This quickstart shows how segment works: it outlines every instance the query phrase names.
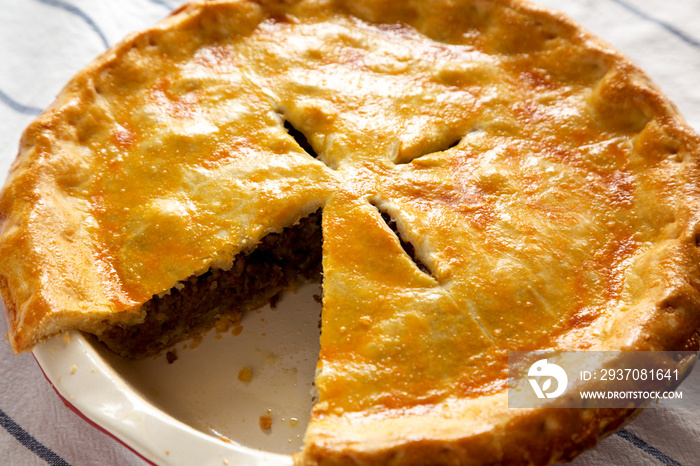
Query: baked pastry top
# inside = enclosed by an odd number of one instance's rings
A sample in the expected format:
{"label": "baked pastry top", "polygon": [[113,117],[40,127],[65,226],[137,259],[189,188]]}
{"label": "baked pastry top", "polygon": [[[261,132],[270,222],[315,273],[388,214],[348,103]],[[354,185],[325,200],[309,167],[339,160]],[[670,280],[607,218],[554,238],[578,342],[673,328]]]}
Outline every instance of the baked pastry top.
{"label": "baked pastry top", "polygon": [[568,459],[631,416],[631,410],[508,410],[506,399],[508,350],[677,350],[691,347],[700,325],[698,227],[700,191],[699,141],[659,90],[631,62],[559,14],[516,0],[365,1],[238,1],[191,2],[161,23],[113,47],[75,77],[49,108],[26,131],[0,201],[0,289],[8,311],[9,339],[15,351],[23,351],[61,330],[76,329],[99,335],[111,327],[136,325],[145,319],[146,302],[213,268],[229,270],[238,255],[254,250],[260,241],[322,208],[323,300],[321,351],[316,380],[319,392],[300,462],[319,462],[545,462]]}

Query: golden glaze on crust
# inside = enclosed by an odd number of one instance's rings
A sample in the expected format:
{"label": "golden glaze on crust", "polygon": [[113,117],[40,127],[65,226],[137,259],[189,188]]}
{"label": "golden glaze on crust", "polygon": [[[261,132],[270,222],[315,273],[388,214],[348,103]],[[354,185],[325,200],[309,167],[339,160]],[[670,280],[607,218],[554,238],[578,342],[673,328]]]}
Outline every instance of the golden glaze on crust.
{"label": "golden glaze on crust", "polygon": [[[12,347],[21,352],[61,329],[77,328],[98,334],[104,325],[142,320],[139,305],[191,275],[228,263],[237,252],[249,250],[268,232],[278,231],[323,205],[323,332],[316,384],[320,393],[299,461],[307,464],[396,463],[543,463],[570,458],[633,414],[624,410],[508,410],[505,398],[507,351],[540,349],[653,350],[685,349],[700,327],[698,225],[700,178],[698,137],[682,121],[670,103],[633,64],[558,14],[519,1],[495,0],[417,2],[371,1],[216,1],[188,4],[164,22],[115,46],[72,80],[53,106],[28,128],[0,203],[0,289],[7,305]],[[285,119],[305,135],[319,158],[309,156],[283,128]],[[426,272],[402,249],[401,240],[411,243]],[[385,223],[382,213],[395,222],[398,235]]]}

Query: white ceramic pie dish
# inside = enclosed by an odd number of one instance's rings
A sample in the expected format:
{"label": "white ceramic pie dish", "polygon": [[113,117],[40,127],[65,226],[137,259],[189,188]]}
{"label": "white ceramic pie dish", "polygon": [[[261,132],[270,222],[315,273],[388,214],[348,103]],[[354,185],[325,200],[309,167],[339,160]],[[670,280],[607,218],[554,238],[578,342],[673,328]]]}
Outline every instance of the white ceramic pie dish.
{"label": "white ceramic pie dish", "polygon": [[[120,359],[92,338],[73,331],[69,337],[59,336],[35,347],[33,353],[47,378],[67,405],[95,426],[116,438],[149,462],[159,465],[253,465],[292,466],[291,453],[299,451],[312,403],[312,383],[318,350],[318,323],[320,306],[313,297],[321,292],[318,285],[307,285],[295,293],[287,292],[274,310],[268,306],[244,315],[240,335],[208,333],[195,349],[176,346],[178,359],[170,365],[164,356],[137,362]],[[692,409],[697,409],[697,384],[686,382],[683,386]],[[271,430],[263,432],[258,423],[259,417],[269,410],[273,421]],[[248,366],[253,374],[250,382],[238,381],[238,372]]]}
{"label": "white ceramic pie dish", "polygon": [[[165,356],[139,361],[127,361],[116,356],[94,339],[75,332],[57,337],[35,347],[33,354],[50,382],[67,404],[90,422],[119,440],[145,459],[155,464],[240,465],[292,465],[291,453],[299,451],[313,399],[312,383],[318,351],[320,305],[313,298],[321,292],[318,285],[307,285],[295,292],[287,292],[274,309],[267,307],[243,315],[240,334],[209,332],[195,348],[176,345],[177,360],[169,364]],[[259,419],[267,414],[272,418],[271,429],[261,429]],[[252,376],[249,382],[239,380],[239,372],[245,367],[250,368]]]}

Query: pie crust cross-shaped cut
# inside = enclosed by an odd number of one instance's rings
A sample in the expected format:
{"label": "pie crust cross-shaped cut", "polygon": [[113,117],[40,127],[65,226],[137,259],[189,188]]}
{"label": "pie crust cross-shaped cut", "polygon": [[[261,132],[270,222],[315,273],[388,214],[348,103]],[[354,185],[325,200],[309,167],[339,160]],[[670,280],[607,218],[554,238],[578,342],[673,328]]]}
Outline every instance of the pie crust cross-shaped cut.
{"label": "pie crust cross-shaped cut", "polygon": [[190,278],[230,270],[245,278],[254,251],[290,229],[305,230],[322,208],[323,313],[320,355],[316,381],[319,394],[300,461],[310,463],[545,462],[567,459],[620,425],[632,410],[508,410],[505,395],[508,350],[675,350],[694,347],[698,323],[698,138],[677,115],[672,105],[633,64],[560,15],[523,2],[506,0],[417,2],[313,1],[212,1],[187,4],[165,21],[116,45],[75,77],[48,110],[28,128],[1,200],[0,286],[8,311],[11,344],[21,352],[58,331],[75,328],[107,338],[114,329],[140,325],[155,299],[178,299]]}

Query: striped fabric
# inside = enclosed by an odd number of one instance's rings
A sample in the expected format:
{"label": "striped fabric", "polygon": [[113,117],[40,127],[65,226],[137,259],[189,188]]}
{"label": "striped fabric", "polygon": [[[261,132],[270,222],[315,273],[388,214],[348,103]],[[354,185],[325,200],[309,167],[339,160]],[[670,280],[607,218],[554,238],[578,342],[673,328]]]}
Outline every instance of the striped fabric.
{"label": "striped fabric", "polygon": [[[5,175],[15,155],[21,131],[47,105],[70,77],[99,53],[128,33],[154,23],[179,4],[179,0],[0,0],[0,181],[4,181]],[[562,10],[625,53],[640,65],[675,102],[691,125],[700,131],[700,2],[692,0],[539,0],[541,4]],[[31,355],[13,356],[7,343],[0,342],[0,465],[143,465],[147,463],[109,436],[87,423],[63,405],[51,388]],[[648,410],[622,430],[604,440],[596,450],[584,454],[575,461],[575,465],[700,465],[700,370],[683,384],[684,397],[691,400],[696,409],[671,410],[661,409]],[[0,335],[8,330],[4,319],[0,319]]]}

